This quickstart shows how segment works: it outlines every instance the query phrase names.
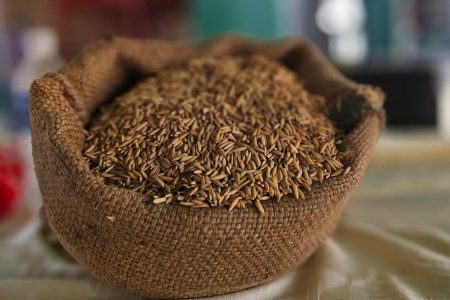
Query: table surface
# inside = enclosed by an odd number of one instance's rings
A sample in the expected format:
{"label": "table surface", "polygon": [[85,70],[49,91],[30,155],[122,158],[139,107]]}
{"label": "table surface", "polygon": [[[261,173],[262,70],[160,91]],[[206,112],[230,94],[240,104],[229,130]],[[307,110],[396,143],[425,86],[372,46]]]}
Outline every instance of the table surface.
{"label": "table surface", "polygon": [[[450,144],[442,141],[427,133],[416,134],[390,133],[383,137],[377,148],[365,177],[351,196],[351,200],[334,235],[302,266],[265,285],[237,293],[213,297],[207,299],[279,299],[283,300],[296,299],[450,299]],[[9,221],[0,223],[0,299],[142,299],[106,286],[89,275],[82,267],[59,256],[44,243],[39,232],[40,224],[37,216],[36,205],[23,206]]]}

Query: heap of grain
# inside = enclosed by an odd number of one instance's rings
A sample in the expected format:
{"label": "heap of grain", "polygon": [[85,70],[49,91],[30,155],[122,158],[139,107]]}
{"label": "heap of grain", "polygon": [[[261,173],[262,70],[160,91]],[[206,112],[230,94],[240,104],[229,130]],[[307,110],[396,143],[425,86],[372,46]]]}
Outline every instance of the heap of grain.
{"label": "heap of grain", "polygon": [[227,206],[230,211],[253,203],[261,213],[265,212],[261,202],[271,199],[293,198],[301,199],[314,183],[348,172],[341,162],[341,154],[335,146],[339,143],[338,132],[326,115],[324,99],[307,91],[293,73],[277,62],[259,55],[232,57],[196,57],[161,70],[155,76],[142,81],[138,85],[103,108],[93,120],[86,132],[86,142],[84,153],[94,174],[107,184],[123,187],[145,195],[153,203],[174,203],[195,208]]}

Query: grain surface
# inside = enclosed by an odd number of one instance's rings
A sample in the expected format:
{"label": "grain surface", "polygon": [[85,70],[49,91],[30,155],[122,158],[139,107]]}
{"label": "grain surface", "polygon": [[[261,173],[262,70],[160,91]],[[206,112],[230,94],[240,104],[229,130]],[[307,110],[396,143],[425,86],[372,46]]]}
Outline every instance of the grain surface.
{"label": "grain surface", "polygon": [[314,184],[319,184],[329,178],[347,173],[349,169],[341,162],[342,158],[337,146],[340,142],[339,133],[325,114],[325,99],[307,91],[296,76],[279,63],[259,55],[218,58],[204,56],[177,63],[142,81],[132,89],[101,109],[86,130],[86,141],[83,153],[95,175],[107,184],[123,187],[146,195],[149,202],[162,205],[172,203],[194,208],[220,207],[224,206],[231,210],[253,204],[260,213],[264,213],[263,202],[271,199],[280,200],[289,195],[300,201]]}

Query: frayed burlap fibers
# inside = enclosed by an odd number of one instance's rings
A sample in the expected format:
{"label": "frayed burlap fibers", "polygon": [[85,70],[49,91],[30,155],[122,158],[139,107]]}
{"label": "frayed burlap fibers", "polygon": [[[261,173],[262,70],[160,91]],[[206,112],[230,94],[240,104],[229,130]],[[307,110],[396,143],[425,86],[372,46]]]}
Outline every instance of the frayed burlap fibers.
{"label": "frayed burlap fibers", "polygon": [[[235,36],[227,36],[196,44],[133,40],[122,38],[107,38],[90,47],[77,58],[58,71],[35,81],[31,88],[30,111],[34,162],[49,224],[55,235],[67,251],[97,277],[114,286],[152,298],[184,298],[217,295],[249,288],[271,280],[304,262],[334,230],[351,191],[362,177],[374,145],[384,126],[383,95],[377,88],[359,85],[346,79],[333,68],[312,45],[300,39],[288,39],[277,42],[263,42]],[[144,195],[121,188],[102,184],[90,171],[88,163],[82,156],[85,136],[83,129],[100,104],[119,95],[139,79],[153,74],[169,63],[201,54],[218,56],[244,54],[259,53],[278,60],[298,74],[307,89],[326,98],[329,104],[328,114],[346,134],[343,140],[344,163],[352,168],[348,174],[331,178],[323,183],[315,185],[303,200],[267,201],[262,215],[253,207],[228,212],[225,208],[194,209],[175,205],[153,205],[146,203]]]}

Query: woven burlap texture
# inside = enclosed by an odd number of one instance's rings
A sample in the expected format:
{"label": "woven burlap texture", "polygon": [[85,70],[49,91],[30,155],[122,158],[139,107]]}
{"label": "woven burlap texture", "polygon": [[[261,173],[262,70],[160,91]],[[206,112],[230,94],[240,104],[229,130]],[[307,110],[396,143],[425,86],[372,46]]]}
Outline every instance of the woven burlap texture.
{"label": "woven burlap texture", "polygon": [[[49,224],[55,235],[67,251],[93,274],[110,285],[153,298],[184,298],[216,295],[246,289],[271,280],[304,262],[334,230],[351,191],[364,174],[371,152],[385,122],[382,109],[383,95],[378,89],[359,85],[346,79],[333,68],[311,44],[299,39],[287,39],[276,42],[264,42],[237,36],[225,36],[200,43],[181,43],[134,40],[122,38],[106,38],[87,49],[77,58],[58,71],[35,81],[31,88],[30,113],[35,168]],[[194,209],[173,205],[146,205],[144,195],[124,189],[103,184],[94,177],[82,155],[84,140],[83,128],[100,105],[130,85],[132,81],[153,74],[171,62],[200,54],[219,55],[247,54],[255,52],[264,54],[282,62],[295,72],[308,89],[327,98],[330,104],[330,113],[347,131],[343,144],[346,155],[345,164],[352,167],[347,175],[330,178],[307,193],[305,200],[283,199],[279,202],[267,200],[263,216],[252,206],[230,212],[223,208]]]}

